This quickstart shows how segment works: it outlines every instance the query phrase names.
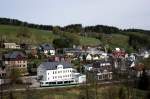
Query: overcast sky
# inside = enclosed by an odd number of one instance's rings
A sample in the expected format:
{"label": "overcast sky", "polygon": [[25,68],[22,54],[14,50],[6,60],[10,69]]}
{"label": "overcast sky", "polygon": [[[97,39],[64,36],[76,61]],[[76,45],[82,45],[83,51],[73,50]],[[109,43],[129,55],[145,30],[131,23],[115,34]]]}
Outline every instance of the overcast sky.
{"label": "overcast sky", "polygon": [[0,0],[0,17],[4,17],[13,18],[32,23],[42,24],[53,25],[58,25],[63,26],[65,25],[79,23],[85,25],[83,26],[90,25],[94,25],[98,24],[116,26],[120,28],[134,28],[149,29],[150,31],[150,0]]}

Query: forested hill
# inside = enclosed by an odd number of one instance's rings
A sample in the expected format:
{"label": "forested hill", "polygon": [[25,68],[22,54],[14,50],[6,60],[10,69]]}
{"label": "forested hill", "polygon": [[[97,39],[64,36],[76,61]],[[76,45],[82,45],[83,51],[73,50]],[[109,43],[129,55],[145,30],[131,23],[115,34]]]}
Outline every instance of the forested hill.
{"label": "forested hill", "polygon": [[105,33],[109,34],[114,33],[131,32],[137,32],[144,33],[150,35],[150,30],[134,29],[125,29],[125,30],[117,28],[118,27],[110,26],[103,25],[87,26],[83,27],[82,24],[73,24],[62,27],[58,26],[47,25],[35,24],[21,21],[16,19],[4,18],[0,18],[0,24],[5,25],[23,26],[30,27],[28,28],[33,28],[43,30],[49,30],[51,31],[55,29],[56,28],[62,31],[73,32],[78,33],[85,32],[100,33]]}

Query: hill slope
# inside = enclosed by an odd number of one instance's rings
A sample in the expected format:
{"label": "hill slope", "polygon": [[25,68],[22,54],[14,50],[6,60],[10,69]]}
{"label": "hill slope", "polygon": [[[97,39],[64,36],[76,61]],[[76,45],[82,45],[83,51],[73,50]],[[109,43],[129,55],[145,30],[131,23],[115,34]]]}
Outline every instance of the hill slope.
{"label": "hill slope", "polygon": [[[18,26],[4,25],[0,25],[0,37],[1,37],[0,39],[2,39],[8,42],[14,42],[19,43],[23,41],[24,42],[35,44],[37,44],[47,42],[52,43],[52,42],[54,39],[59,37],[59,36],[54,34],[50,31],[42,30],[37,29],[29,28],[28,29],[30,33],[30,38],[19,38],[17,37],[17,33],[18,33],[20,28],[22,27]],[[88,37],[84,37],[80,36],[80,41],[81,45],[98,45],[100,44],[100,40],[94,38]]]}

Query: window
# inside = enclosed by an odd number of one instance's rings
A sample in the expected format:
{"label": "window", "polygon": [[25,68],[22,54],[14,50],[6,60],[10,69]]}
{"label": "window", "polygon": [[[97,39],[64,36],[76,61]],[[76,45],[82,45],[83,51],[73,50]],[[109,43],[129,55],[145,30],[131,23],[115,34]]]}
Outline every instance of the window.
{"label": "window", "polygon": [[98,80],[101,80],[102,79],[102,75],[99,75],[98,78]]}

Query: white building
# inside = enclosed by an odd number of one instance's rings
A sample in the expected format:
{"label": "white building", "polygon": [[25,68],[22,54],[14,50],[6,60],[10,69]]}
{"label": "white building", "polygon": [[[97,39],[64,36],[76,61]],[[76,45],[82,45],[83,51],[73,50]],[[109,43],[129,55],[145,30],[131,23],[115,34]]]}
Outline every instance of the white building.
{"label": "white building", "polygon": [[113,73],[112,70],[112,65],[111,61],[108,61],[102,60],[100,61],[94,62],[93,65],[92,70],[95,74],[96,72],[97,79],[100,80],[111,80],[112,78]]}
{"label": "white building", "polygon": [[75,73],[74,75],[75,79],[75,82],[78,83],[85,83],[86,81],[86,75],[83,75],[79,73]]}
{"label": "white building", "polygon": [[20,49],[20,45],[18,45],[15,43],[4,43],[4,48],[13,49]]}
{"label": "white building", "polygon": [[88,61],[91,61],[92,59],[92,55],[88,54],[86,57],[87,62]]}
{"label": "white building", "polygon": [[39,80],[40,78],[41,86],[45,86],[58,85],[66,84],[70,84],[74,83],[74,77],[75,69],[72,68],[72,64],[64,62],[45,62],[41,64],[40,65],[37,70],[37,75]]}
{"label": "white building", "polygon": [[86,64],[88,65],[84,65],[84,69],[87,71],[91,71],[93,67],[91,66],[94,64]]}
{"label": "white building", "polygon": [[141,56],[143,56],[143,58],[149,58],[150,55],[148,51],[143,51],[145,52],[141,53]]}
{"label": "white building", "polygon": [[46,44],[48,43],[40,45],[39,49],[42,53],[46,54],[55,55],[55,51],[54,47],[50,44]]}

